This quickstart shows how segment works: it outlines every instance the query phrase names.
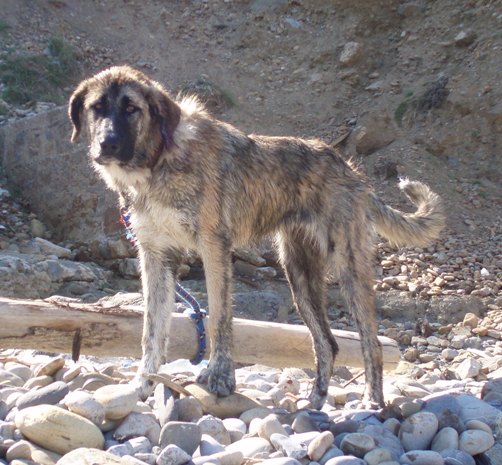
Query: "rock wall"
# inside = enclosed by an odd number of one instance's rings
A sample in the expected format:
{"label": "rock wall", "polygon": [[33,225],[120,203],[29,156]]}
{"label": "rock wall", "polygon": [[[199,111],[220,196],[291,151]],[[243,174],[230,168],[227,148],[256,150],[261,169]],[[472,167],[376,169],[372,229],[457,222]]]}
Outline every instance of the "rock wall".
{"label": "rock wall", "polygon": [[0,161],[8,178],[20,189],[22,196],[30,200],[30,207],[51,230],[55,239],[88,242],[113,234],[120,229],[116,195],[107,189],[104,184],[95,174],[89,164],[84,143],[70,144],[71,125],[66,114],[66,108],[60,107],[45,113],[18,120],[0,128]]}

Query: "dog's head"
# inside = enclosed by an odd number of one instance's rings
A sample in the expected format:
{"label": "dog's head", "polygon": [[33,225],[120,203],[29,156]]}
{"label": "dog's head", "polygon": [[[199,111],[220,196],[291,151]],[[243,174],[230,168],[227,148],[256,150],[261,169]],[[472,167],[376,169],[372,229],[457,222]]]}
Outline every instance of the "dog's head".
{"label": "dog's head", "polygon": [[173,141],[173,134],[180,120],[180,109],[160,84],[152,80],[141,72],[127,66],[118,66],[107,69],[80,83],[69,100],[69,116],[73,125],[72,142],[77,140],[83,126],[87,127],[90,144],[90,155],[94,163],[103,166],[114,164],[124,167],[147,167],[153,164],[160,151],[171,148]]}

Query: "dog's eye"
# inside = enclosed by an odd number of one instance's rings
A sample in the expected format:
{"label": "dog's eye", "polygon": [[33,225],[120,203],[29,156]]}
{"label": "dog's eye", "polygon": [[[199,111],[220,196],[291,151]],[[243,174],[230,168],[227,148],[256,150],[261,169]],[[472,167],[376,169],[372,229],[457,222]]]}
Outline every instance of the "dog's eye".
{"label": "dog's eye", "polygon": [[130,104],[126,106],[125,111],[128,115],[130,115],[140,110],[135,106]]}
{"label": "dog's eye", "polygon": [[102,111],[104,108],[104,104],[100,102],[98,102],[93,105],[92,104],[92,108],[96,111]]}

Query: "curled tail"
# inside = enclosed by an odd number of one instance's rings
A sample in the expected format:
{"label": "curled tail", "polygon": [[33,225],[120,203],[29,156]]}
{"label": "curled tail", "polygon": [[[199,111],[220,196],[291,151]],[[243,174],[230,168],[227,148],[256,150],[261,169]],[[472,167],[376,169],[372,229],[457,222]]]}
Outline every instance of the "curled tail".
{"label": "curled tail", "polygon": [[370,205],[377,232],[392,243],[399,246],[410,245],[425,246],[438,237],[445,224],[445,216],[440,197],[429,189],[425,184],[415,181],[401,180],[399,186],[418,209],[413,213],[405,213],[388,206],[373,193]]}

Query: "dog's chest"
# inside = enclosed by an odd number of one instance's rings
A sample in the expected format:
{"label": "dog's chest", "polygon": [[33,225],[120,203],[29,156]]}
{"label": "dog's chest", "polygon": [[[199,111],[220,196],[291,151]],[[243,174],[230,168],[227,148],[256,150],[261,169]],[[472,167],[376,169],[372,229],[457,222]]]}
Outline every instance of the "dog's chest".
{"label": "dog's chest", "polygon": [[151,202],[146,209],[137,210],[133,211],[131,222],[137,238],[140,244],[151,247],[163,249],[172,248],[177,248],[192,249],[196,248],[195,228],[190,217],[187,213],[155,202]]}

